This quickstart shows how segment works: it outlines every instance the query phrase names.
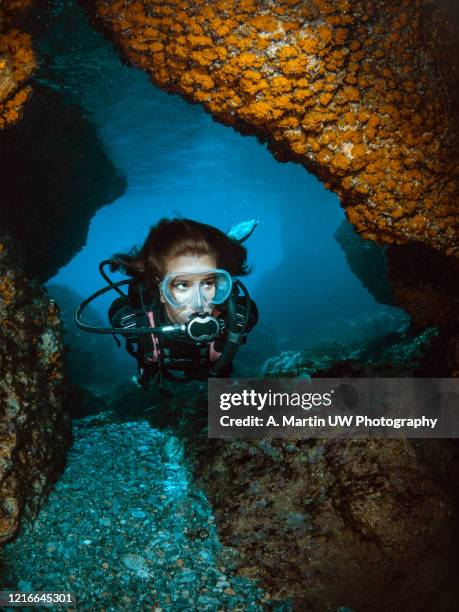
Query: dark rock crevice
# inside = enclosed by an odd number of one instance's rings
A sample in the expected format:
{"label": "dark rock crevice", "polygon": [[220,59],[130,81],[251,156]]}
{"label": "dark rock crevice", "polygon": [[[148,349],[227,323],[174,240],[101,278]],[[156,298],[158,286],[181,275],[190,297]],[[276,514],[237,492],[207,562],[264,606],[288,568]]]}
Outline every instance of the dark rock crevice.
{"label": "dark rock crevice", "polygon": [[0,189],[4,199],[0,220],[3,227],[8,229],[21,245],[25,252],[25,265],[29,274],[43,282],[50,278],[73,257],[85,244],[90,221],[97,210],[121,196],[126,186],[125,180],[109,159],[97,135],[95,126],[87,119],[83,117],[80,108],[63,104],[59,94],[39,84],[35,84],[32,97],[24,111],[22,121],[0,132],[0,146],[7,154],[0,180]]}

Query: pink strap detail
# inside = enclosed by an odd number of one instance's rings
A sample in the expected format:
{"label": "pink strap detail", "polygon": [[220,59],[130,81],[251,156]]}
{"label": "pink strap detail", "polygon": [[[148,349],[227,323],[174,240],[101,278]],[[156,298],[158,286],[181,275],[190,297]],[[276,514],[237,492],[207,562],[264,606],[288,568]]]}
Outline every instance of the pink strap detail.
{"label": "pink strap detail", "polygon": [[[214,342],[212,342],[209,346],[209,358],[211,362],[215,362],[221,355],[222,354],[221,352],[217,352],[214,348]],[[215,308],[212,313],[213,316],[217,317],[221,314],[217,307]]]}
{"label": "pink strap detail", "polygon": [[[152,333],[151,335],[153,343],[153,361],[156,362],[159,360],[160,351],[158,347],[158,340],[156,336]],[[155,323],[154,316],[152,311],[147,311],[147,314],[150,324],[151,327],[155,327]]]}
{"label": "pink strap detail", "polygon": [[222,354],[221,352],[217,352],[214,348],[214,342],[212,342],[209,347],[209,357],[211,362],[213,362],[217,360],[221,355]]}

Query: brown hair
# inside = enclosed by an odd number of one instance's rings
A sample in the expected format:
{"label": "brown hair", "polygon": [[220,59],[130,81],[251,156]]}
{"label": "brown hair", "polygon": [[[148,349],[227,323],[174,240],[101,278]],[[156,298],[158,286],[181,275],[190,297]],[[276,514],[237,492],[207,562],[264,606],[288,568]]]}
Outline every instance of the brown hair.
{"label": "brown hair", "polygon": [[148,288],[153,289],[165,274],[168,259],[185,255],[206,256],[212,256],[217,263],[217,267],[227,270],[232,276],[241,276],[249,273],[247,266],[247,249],[236,240],[229,237],[215,227],[188,219],[182,218],[167,219],[163,217],[150,231],[142,247],[135,247],[127,254],[117,253],[112,258],[111,272],[121,269],[127,275],[140,278]]}

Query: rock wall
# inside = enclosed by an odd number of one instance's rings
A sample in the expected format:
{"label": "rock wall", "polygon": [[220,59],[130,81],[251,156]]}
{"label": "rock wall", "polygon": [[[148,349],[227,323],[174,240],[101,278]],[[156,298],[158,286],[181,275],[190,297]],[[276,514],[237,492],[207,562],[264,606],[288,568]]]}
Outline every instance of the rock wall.
{"label": "rock wall", "polygon": [[21,116],[23,105],[30,96],[31,88],[26,82],[36,69],[36,58],[33,50],[31,37],[27,33],[21,32],[17,25],[21,18],[35,1],[33,0],[5,0],[0,7],[0,129],[6,125],[16,122]]}
{"label": "rock wall", "polygon": [[343,220],[335,232],[334,237],[343,250],[347,262],[354,275],[358,278],[366,289],[370,292],[377,302],[382,304],[393,305],[390,288],[387,275],[387,259],[385,253],[385,249],[372,242],[363,240],[353,229],[352,225],[346,220]]}
{"label": "rock wall", "polygon": [[67,447],[70,443],[70,421],[64,409],[65,389],[61,327],[57,307],[38,283],[23,273],[23,255],[10,239],[3,235],[0,238],[0,492],[0,542],[4,542],[16,534],[24,509],[29,516],[36,512],[51,483],[61,471]]}
{"label": "rock wall", "polygon": [[276,2],[252,0],[208,2],[204,0],[155,2],[118,0],[84,0],[121,51],[134,65],[148,72],[154,84],[168,91],[182,94],[192,102],[200,103],[218,120],[245,133],[255,134],[267,142],[277,159],[299,161],[339,195],[350,222],[364,238],[387,244],[424,243],[447,255],[458,256],[458,149],[455,134],[457,129],[450,106],[449,82],[441,77],[431,21],[426,22],[428,0],[405,0],[395,3],[390,0],[280,0]]}
{"label": "rock wall", "polygon": [[453,607],[455,587],[450,583],[456,562],[452,537],[454,530],[453,504],[420,463],[408,440],[335,440],[272,441],[210,441],[209,447],[197,453],[196,472],[214,506],[220,535],[225,544],[237,548],[242,554],[240,574],[260,578],[263,586],[274,599],[292,598],[295,610],[321,611],[338,609],[342,606],[364,611],[402,610],[416,612],[421,609],[446,610]]}
{"label": "rock wall", "polygon": [[411,316],[414,323],[420,326],[436,325],[450,328],[459,332],[459,262],[445,256],[437,251],[433,251],[421,243],[398,246],[389,246],[386,252],[388,264],[388,273],[391,283],[391,291],[395,303],[405,309]]}
{"label": "rock wall", "polygon": [[45,281],[70,260],[85,242],[90,219],[98,207],[111,201],[123,192],[126,182],[105,154],[93,125],[84,118],[77,107],[65,106],[57,93],[35,83],[32,90],[28,80],[35,70],[36,62],[30,36],[18,29],[21,19],[33,1],[9,0],[0,7],[0,150],[2,154],[0,228],[0,543],[16,536],[22,516],[33,516],[38,510],[49,488],[61,471],[70,441],[69,392],[64,370],[64,349],[58,308],[36,279]]}
{"label": "rock wall", "polygon": [[[428,42],[436,63],[443,85],[438,94],[442,99],[445,106],[453,117],[457,127],[459,119],[459,5],[456,0],[424,0],[423,8],[424,39]],[[455,138],[457,143],[458,134],[456,130]]]}

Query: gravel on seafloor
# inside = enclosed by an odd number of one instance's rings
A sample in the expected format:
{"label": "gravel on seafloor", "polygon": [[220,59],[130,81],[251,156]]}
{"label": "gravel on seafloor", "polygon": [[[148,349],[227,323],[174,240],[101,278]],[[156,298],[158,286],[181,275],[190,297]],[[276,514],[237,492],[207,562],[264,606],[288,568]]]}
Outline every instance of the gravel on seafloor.
{"label": "gravel on seafloor", "polygon": [[[73,421],[74,443],[69,452],[66,468],[34,523],[25,525],[19,537],[2,548],[1,559],[5,574],[0,580],[1,590],[71,592],[76,594],[76,610],[157,610],[262,611],[268,599],[254,581],[234,573],[238,552],[222,546],[218,539],[211,508],[204,493],[193,484],[183,453],[182,443],[171,433],[152,429],[146,421],[114,422],[109,412]],[[26,608],[32,610],[47,609],[41,606]]]}

